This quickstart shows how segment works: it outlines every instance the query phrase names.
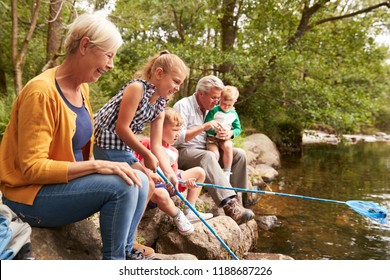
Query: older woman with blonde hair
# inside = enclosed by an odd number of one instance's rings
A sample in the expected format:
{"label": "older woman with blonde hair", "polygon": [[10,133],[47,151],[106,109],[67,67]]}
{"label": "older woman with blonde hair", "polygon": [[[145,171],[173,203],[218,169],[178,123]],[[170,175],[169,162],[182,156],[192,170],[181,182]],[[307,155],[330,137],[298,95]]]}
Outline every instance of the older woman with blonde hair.
{"label": "older woman with blonde hair", "polygon": [[100,226],[103,244],[103,259],[129,259],[140,258],[140,254],[132,249],[134,237],[145,206],[149,183],[147,176],[138,170],[133,170],[127,163],[92,159],[93,128],[88,83],[95,82],[103,75],[114,67],[113,59],[123,42],[118,29],[101,14],[82,14],[70,25],[65,44],[67,54],[62,64],[54,68],[47,70],[29,81],[19,94],[14,104],[9,123],[4,135],[0,149],[0,189],[3,194],[3,202],[7,205],[26,222],[35,227],[57,227],[82,220],[100,211]]}

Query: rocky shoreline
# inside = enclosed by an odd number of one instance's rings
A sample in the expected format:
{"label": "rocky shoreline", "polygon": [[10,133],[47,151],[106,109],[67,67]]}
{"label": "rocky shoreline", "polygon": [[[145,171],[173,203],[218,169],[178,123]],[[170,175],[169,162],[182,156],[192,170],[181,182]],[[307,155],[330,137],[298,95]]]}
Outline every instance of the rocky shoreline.
{"label": "rocky shoreline", "polygon": [[349,134],[338,135],[317,130],[305,130],[303,134],[302,141],[302,145],[309,144],[322,143],[338,145],[341,142],[347,142],[345,143],[355,144],[359,142],[390,142],[390,136],[384,132],[378,132],[373,135]]}

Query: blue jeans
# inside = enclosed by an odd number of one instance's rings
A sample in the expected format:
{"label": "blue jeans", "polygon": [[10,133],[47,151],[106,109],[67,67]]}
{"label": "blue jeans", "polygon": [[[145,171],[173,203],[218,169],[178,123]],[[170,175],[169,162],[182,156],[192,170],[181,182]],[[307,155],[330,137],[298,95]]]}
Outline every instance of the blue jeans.
{"label": "blue jeans", "polygon": [[128,185],[123,179],[116,175],[110,175],[92,174],[75,179],[63,184],[56,184],[44,185],[38,194],[32,206],[18,203],[9,200],[3,197],[3,203],[7,205],[26,222],[33,226],[40,227],[57,227],[76,222],[84,219],[95,213],[100,211],[100,226],[103,244],[102,252],[103,254],[103,259],[126,259],[126,257],[131,251],[136,232],[137,227],[142,217],[145,207],[149,184],[147,176],[138,170],[136,171],[142,182],[142,189],[134,185]]}

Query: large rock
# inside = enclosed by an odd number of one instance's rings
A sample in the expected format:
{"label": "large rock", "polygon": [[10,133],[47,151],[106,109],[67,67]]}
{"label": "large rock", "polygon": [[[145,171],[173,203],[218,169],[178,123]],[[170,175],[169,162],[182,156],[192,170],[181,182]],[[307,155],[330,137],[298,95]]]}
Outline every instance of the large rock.
{"label": "large rock", "polygon": [[102,258],[101,249],[101,241],[100,234],[92,221],[93,220],[84,220],[79,222],[62,227],[56,228],[32,228],[31,241],[33,252],[33,258],[40,260],[97,260]]}
{"label": "large rock", "polygon": [[[190,236],[183,236],[176,231],[172,231],[160,237],[157,241],[156,248],[156,252],[167,254],[174,254],[180,252],[184,252],[194,255],[199,259],[210,260],[232,259],[230,254],[219,241],[215,236],[202,222],[194,224],[195,230]],[[256,222],[253,220],[245,224],[238,226],[230,217],[222,216],[218,216],[207,221],[207,222],[234,253],[240,258],[253,247],[258,236]]]}
{"label": "large rock", "polygon": [[247,154],[248,162],[250,165],[262,163],[275,168],[280,168],[281,165],[280,160],[280,155],[278,150],[276,146],[269,137],[263,134],[257,133],[258,134],[253,134],[245,138],[243,143],[243,147]]}
{"label": "large rock", "polygon": [[243,143],[243,147],[246,152],[248,165],[248,174],[253,184],[259,186],[264,185],[264,182],[269,182],[275,179],[279,174],[276,169],[280,168],[281,165],[279,152],[276,146],[266,135],[262,134],[252,134],[245,139]]}

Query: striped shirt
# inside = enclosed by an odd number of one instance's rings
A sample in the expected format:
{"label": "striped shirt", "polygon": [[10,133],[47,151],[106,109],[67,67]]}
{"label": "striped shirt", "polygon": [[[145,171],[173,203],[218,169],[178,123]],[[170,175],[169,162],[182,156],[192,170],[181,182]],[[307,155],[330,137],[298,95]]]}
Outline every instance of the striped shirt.
{"label": "striped shirt", "polygon": [[109,149],[133,151],[130,147],[123,142],[117,134],[115,130],[119,110],[123,95],[124,89],[130,84],[134,82],[142,83],[143,87],[143,96],[139,104],[134,117],[129,127],[133,133],[137,134],[143,131],[145,124],[151,122],[157,118],[167,105],[168,100],[161,97],[158,98],[155,104],[150,104],[150,99],[155,91],[156,87],[144,80],[138,79],[130,81],[123,86],[118,93],[107,102],[94,116],[94,127],[95,145],[96,145],[104,149]]}

